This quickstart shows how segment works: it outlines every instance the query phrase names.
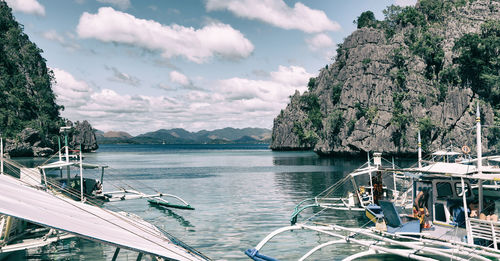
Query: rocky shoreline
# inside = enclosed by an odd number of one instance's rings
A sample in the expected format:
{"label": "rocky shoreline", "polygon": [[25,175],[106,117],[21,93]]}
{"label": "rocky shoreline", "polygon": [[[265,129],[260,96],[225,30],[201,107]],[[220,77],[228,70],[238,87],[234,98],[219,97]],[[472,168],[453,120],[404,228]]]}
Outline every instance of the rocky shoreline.
{"label": "rocky shoreline", "polygon": [[[38,131],[32,128],[26,128],[13,139],[5,139],[4,144],[4,152],[7,157],[47,157],[52,155],[58,151],[58,143],[57,136],[48,137],[44,136]],[[66,126],[72,127],[69,133],[68,142],[70,148],[77,149],[81,146],[83,152],[89,152],[97,150],[99,146],[97,143],[95,133],[91,125],[87,121],[72,123],[71,121],[67,121]],[[64,141],[61,136],[61,146],[64,146]]]}

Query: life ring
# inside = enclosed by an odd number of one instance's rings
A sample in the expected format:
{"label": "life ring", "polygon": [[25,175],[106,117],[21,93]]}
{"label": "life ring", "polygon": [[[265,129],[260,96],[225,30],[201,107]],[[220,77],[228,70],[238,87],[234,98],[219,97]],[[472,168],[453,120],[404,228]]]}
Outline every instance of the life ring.
{"label": "life ring", "polygon": [[465,145],[461,148],[463,153],[466,154],[470,153],[471,149],[466,145]]}

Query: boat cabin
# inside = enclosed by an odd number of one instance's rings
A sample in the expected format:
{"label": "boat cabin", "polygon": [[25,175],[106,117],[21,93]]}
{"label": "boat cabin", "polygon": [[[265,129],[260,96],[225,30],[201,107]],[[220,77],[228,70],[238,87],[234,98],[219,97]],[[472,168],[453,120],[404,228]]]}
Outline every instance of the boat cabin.
{"label": "boat cabin", "polygon": [[[431,220],[434,225],[465,227],[465,223],[463,203],[463,193],[461,179],[452,179],[438,178],[429,180],[415,182],[415,189],[414,198],[416,198],[419,191],[427,190],[429,194],[427,206]],[[471,186],[468,180],[464,180],[464,183],[467,202],[474,202],[474,196],[471,192]]]}

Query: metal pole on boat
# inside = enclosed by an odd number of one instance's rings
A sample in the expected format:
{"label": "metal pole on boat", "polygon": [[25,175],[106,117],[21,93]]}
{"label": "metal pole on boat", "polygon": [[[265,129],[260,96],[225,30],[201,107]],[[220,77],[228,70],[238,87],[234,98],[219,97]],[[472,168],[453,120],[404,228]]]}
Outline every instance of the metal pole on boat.
{"label": "metal pole on boat", "polygon": [[[61,139],[59,135],[58,137],[58,152],[59,160],[61,163],[62,159],[61,146]],[[59,168],[60,173],[60,177],[62,180],[63,174],[62,167]]]}
{"label": "metal pole on boat", "polygon": [[464,212],[465,214],[466,229],[467,233],[467,240],[468,244],[473,244],[473,240],[471,227],[470,222],[468,215],[468,210],[466,196],[466,192],[465,187],[464,180],[462,177],[461,179],[462,195]]}
{"label": "metal pole on boat", "polygon": [[81,195],[81,199],[82,203],[84,201],[84,197],[83,194],[84,196],[83,190],[84,192],[83,188],[84,190],[83,181],[83,167],[82,156],[82,152],[81,143],[80,146],[80,155],[79,153],[80,161],[80,179]]}
{"label": "metal pole on boat", "polygon": [[[64,134],[65,136],[65,152],[66,162],[69,163],[69,155],[68,136],[68,131],[69,131],[71,127],[67,126],[60,128],[60,133]],[[70,171],[69,166],[66,166],[67,180],[67,184],[69,185],[71,184]],[[62,169],[61,171],[61,177],[62,175]]]}
{"label": "metal pole on boat", "polygon": [[[396,185],[396,174],[393,170],[393,187],[394,185],[393,190],[393,196],[395,200],[398,196],[398,193]],[[395,166],[394,157],[392,157],[392,168],[395,169]]]}
{"label": "metal pole on boat", "polygon": [[0,169],[0,174],[4,174],[4,163],[3,146],[3,138],[0,132],[0,156],[1,160]]}
{"label": "metal pole on boat", "polygon": [[120,248],[117,247],[115,251],[111,260],[114,261],[116,260],[120,251]]}
{"label": "metal pole on boat", "polygon": [[[481,120],[480,115],[479,102],[477,103],[476,116],[476,135],[477,163],[478,175],[482,174],[482,152],[481,131]],[[480,214],[483,209],[483,184],[482,179],[478,180],[478,184],[479,210]]]}
{"label": "metal pole on boat", "polygon": [[421,146],[422,148],[421,137],[420,130],[418,130],[418,167],[421,168],[422,166],[422,162],[421,164],[422,158],[422,153]]}
{"label": "metal pole on boat", "polygon": [[369,175],[371,191],[371,203],[374,204],[374,191],[373,191],[374,189],[372,179],[372,173],[370,167],[371,169],[370,158],[369,152],[367,153],[368,161],[368,168],[370,169],[369,171]]}
{"label": "metal pole on boat", "polygon": [[68,139],[68,135],[66,131],[65,133],[65,150],[66,162],[69,162],[69,152]]}
{"label": "metal pole on boat", "polygon": [[57,151],[59,151],[58,156],[59,154],[59,161],[62,161],[61,147],[61,143],[60,136],[58,136],[58,146],[59,150]]}

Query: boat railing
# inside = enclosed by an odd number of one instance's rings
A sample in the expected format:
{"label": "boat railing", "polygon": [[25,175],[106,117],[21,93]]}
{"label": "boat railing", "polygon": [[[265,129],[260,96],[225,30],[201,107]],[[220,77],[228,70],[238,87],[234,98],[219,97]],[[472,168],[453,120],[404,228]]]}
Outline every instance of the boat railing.
{"label": "boat railing", "polygon": [[487,220],[483,220],[475,218],[469,218],[473,239],[483,239],[491,242],[494,249],[498,250],[498,243],[500,243],[500,222],[496,221]]}
{"label": "boat railing", "polygon": [[[292,225],[296,224],[298,217],[298,216],[304,209],[318,206],[317,198],[309,198],[302,201],[295,207],[290,219],[290,221]],[[307,202],[312,202],[308,204],[304,204]]]}

